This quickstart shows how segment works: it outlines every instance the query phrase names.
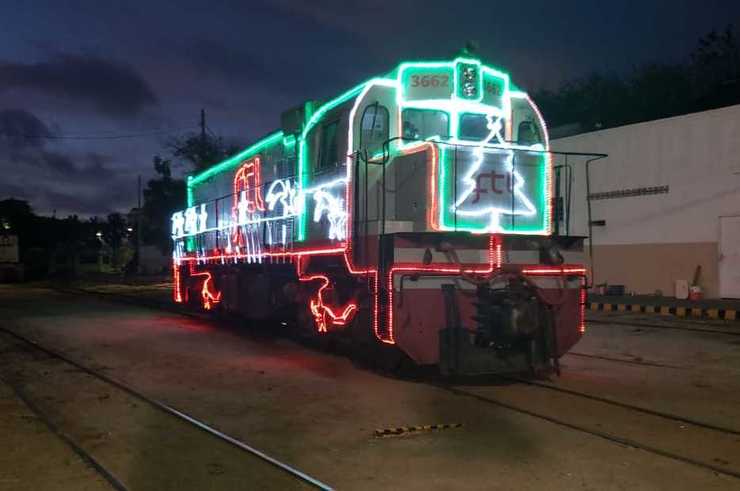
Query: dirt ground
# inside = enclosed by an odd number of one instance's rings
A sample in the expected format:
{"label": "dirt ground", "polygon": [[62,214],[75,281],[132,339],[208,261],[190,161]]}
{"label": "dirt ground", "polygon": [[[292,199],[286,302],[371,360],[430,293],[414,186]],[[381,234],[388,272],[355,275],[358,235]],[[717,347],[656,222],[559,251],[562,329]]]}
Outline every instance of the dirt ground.
{"label": "dirt ground", "polygon": [[[200,419],[338,489],[740,489],[739,479],[669,457],[675,454],[733,472],[740,472],[740,436],[710,430],[542,388],[523,385],[465,385],[456,393],[425,383],[400,380],[353,365],[349,359],[310,349],[278,336],[266,336],[161,311],[43,289],[0,287],[0,326],[30,337]],[[131,489],[291,489],[298,485],[272,468],[89,378],[14,349],[11,341],[4,339],[0,377],[15,379],[72,438],[79,442]],[[563,358],[563,375],[551,384],[740,431],[740,336],[614,325],[593,324],[572,354]],[[9,479],[26,479],[42,462],[58,470],[64,458],[75,462],[75,478],[93,490],[103,480],[73,457],[55,436],[39,431],[49,442],[48,456],[43,442],[29,443],[37,451],[24,451],[27,444],[20,425],[12,447],[0,455],[0,489],[17,489]],[[375,428],[462,422],[463,427],[400,437],[375,438]],[[657,451],[641,450],[606,439],[599,434],[639,443]],[[546,417],[537,417],[483,401],[487,398]],[[40,486],[34,489],[88,489],[82,486]],[[2,405],[2,422],[15,409]],[[576,430],[568,424],[586,428],[592,433]]]}

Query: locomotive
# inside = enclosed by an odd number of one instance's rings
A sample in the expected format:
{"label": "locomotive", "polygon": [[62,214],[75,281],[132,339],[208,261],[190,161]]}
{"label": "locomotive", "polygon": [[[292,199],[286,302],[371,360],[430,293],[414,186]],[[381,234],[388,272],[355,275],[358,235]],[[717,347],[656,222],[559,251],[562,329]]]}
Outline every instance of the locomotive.
{"label": "locomotive", "polygon": [[289,319],[307,336],[341,337],[377,353],[410,359],[417,365],[436,365],[445,375],[557,370],[557,361],[585,332],[586,273],[583,250],[584,237],[557,233],[559,188],[554,182],[554,152],[550,151],[546,124],[532,99],[512,83],[508,74],[467,53],[450,60],[404,62],[387,74],[370,79],[325,102],[309,101],[281,114],[279,129],[226,160],[187,178],[187,207],[172,214],[174,302],[255,319]]}

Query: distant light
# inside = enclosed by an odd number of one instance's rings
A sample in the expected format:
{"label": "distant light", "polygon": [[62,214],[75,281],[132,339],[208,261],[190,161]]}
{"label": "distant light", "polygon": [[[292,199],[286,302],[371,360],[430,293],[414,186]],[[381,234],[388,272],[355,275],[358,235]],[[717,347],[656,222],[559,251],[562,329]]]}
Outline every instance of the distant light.
{"label": "distant light", "polygon": [[101,238],[103,234],[101,234],[103,233],[99,231],[96,233],[96,237]]}
{"label": "distant light", "polygon": [[133,228],[132,227],[128,227],[127,230],[128,232],[132,232],[133,230]]}

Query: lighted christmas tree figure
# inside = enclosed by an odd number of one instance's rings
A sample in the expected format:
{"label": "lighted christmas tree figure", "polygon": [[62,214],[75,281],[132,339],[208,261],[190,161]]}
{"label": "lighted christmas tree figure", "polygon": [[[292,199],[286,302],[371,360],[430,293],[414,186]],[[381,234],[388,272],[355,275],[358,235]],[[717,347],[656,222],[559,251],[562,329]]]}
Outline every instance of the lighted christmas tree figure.
{"label": "lighted christmas tree figure", "polygon": [[514,152],[501,133],[503,129],[502,119],[488,114],[487,119],[488,134],[473,151],[463,152],[458,151],[458,163],[468,155],[470,159],[469,167],[459,167],[464,170],[457,186],[461,191],[450,210],[459,216],[469,218],[468,223],[473,222],[474,228],[494,232],[502,229],[501,215],[518,216],[531,216],[537,213],[536,208],[523,191],[524,179],[514,167]]}

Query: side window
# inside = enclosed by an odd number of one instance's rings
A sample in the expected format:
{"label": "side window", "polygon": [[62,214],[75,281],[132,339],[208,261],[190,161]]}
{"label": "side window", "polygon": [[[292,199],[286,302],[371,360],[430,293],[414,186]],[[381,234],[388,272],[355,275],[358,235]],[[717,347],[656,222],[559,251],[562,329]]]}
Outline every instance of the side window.
{"label": "side window", "polygon": [[339,122],[338,120],[325,124],[322,128],[319,151],[317,170],[324,170],[336,166],[338,160],[337,133]]}
{"label": "side window", "polygon": [[538,127],[534,122],[525,120],[519,123],[517,134],[517,143],[520,145],[529,146],[543,143]]}
{"label": "side window", "polygon": [[386,107],[376,104],[366,106],[361,120],[360,143],[360,148],[370,151],[378,150],[389,137],[389,113]]}
{"label": "side window", "polygon": [[444,138],[449,136],[449,117],[447,113],[443,111],[412,109],[405,109],[402,114],[403,126],[403,138],[408,139],[423,139],[435,136],[443,137]]}

